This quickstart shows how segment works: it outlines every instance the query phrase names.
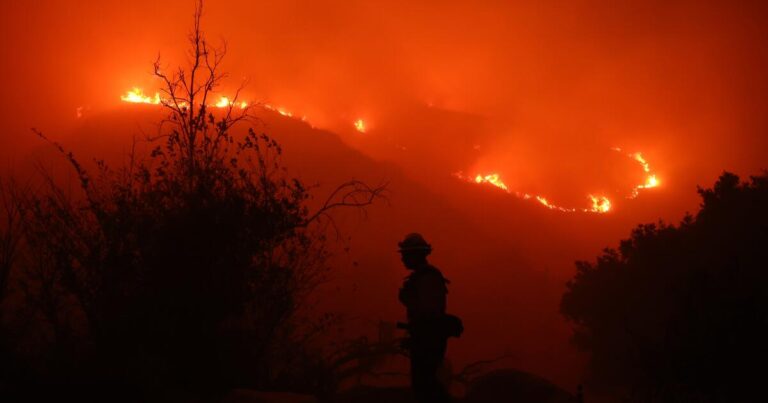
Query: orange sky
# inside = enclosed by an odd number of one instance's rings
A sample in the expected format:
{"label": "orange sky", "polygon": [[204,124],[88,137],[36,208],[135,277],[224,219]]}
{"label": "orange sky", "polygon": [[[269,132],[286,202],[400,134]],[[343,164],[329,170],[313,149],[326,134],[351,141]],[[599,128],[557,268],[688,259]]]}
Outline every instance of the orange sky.
{"label": "orange sky", "polygon": [[[648,2],[632,5],[590,1],[528,5],[505,2],[322,1],[298,2],[215,1],[207,5],[204,27],[212,39],[227,38],[230,49],[227,67],[234,87],[242,77],[250,78],[249,96],[282,104],[307,115],[324,128],[339,129],[358,117],[367,117],[372,127],[387,126],[395,135],[413,123],[398,118],[414,105],[428,105],[481,116],[486,126],[471,134],[483,138],[480,151],[466,147],[474,162],[455,165],[457,169],[493,169],[507,174],[508,181],[550,192],[573,185],[562,197],[584,197],[577,188],[598,188],[608,180],[604,160],[611,157],[607,149],[616,145],[646,154],[669,184],[690,193],[693,184],[710,182],[722,168],[750,174],[763,167],[768,147],[765,106],[767,60],[765,6],[708,2]],[[56,128],[72,119],[78,106],[93,111],[114,107],[118,95],[135,84],[151,90],[156,84],[148,73],[158,51],[170,63],[179,59],[193,1],[49,1],[32,3],[4,2],[0,24],[5,61],[0,68],[3,85],[2,112],[12,127],[1,136],[4,146],[15,143],[28,127]],[[451,137],[423,147],[439,147],[452,142]],[[420,139],[409,135],[408,142],[418,143]]]}
{"label": "orange sky", "polygon": [[[644,153],[663,185],[633,201],[617,200],[619,212],[590,236],[569,232],[579,217],[557,229],[574,244],[555,252],[547,267],[558,266],[558,281],[570,273],[569,261],[594,256],[601,247],[627,234],[632,224],[662,218],[673,222],[697,207],[696,184],[709,186],[724,168],[746,176],[768,166],[768,45],[768,5],[758,2],[646,1],[624,6],[614,1],[577,1],[521,4],[504,1],[253,1],[209,0],[203,22],[210,40],[227,39],[229,50],[225,68],[231,73],[229,91],[247,76],[247,97],[287,107],[320,128],[337,132],[346,143],[375,159],[394,163],[410,178],[439,194],[457,170],[472,174],[497,170],[514,189],[547,195],[567,206],[585,207],[585,195],[596,190],[624,194],[644,179],[636,163],[610,150],[611,146]],[[86,118],[122,108],[118,96],[135,85],[152,92],[158,86],[149,73],[158,51],[169,65],[179,61],[192,16],[193,0],[114,1],[50,0],[0,3],[0,84],[0,115],[4,124],[0,137],[0,164],[13,167],[38,142],[27,129],[34,126],[45,130],[51,137],[67,141],[69,131],[80,124],[75,111],[81,107]],[[353,121],[364,117],[369,129],[363,136],[354,131]],[[450,200],[455,208],[465,208],[475,196]],[[504,199],[493,199],[494,208],[505,208]],[[98,141],[112,142],[108,129]],[[507,231],[489,223],[487,231]],[[484,220],[482,211],[468,219]]]}

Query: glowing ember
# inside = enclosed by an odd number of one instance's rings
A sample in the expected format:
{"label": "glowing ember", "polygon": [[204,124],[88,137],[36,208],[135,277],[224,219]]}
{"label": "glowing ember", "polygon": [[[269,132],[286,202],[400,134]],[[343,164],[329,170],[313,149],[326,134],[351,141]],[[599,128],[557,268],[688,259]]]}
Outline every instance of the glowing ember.
{"label": "glowing ember", "polygon": [[365,122],[361,119],[359,119],[354,122],[354,125],[357,131],[361,133],[365,133],[366,131],[366,127]]}
{"label": "glowing ember", "polygon": [[128,91],[125,95],[121,96],[121,100],[125,102],[134,103],[159,104],[161,103],[160,95],[156,92],[153,97],[146,96],[140,88],[134,87],[132,90]]}

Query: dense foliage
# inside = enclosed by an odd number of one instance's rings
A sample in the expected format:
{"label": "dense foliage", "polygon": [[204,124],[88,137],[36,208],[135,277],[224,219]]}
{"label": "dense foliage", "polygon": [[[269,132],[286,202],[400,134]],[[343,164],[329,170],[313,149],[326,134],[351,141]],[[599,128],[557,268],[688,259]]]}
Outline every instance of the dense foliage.
{"label": "dense foliage", "polygon": [[696,216],[688,216],[678,225],[641,225],[616,249],[608,249],[594,262],[577,262],[577,275],[569,284],[561,303],[561,311],[575,326],[575,343],[591,353],[591,372],[594,384],[613,388],[639,401],[764,401],[763,368],[768,356],[768,175],[755,177],[743,184],[734,174],[724,173],[712,189],[699,189],[703,204]]}
{"label": "dense foliage", "polygon": [[[118,379],[134,384],[145,384],[135,378],[144,377],[152,382],[180,382],[186,384],[227,384],[264,379],[273,353],[281,350],[277,344],[291,336],[285,326],[304,296],[322,277],[325,253],[320,239],[311,237],[305,228],[308,214],[304,202],[308,195],[298,181],[288,181],[275,173],[266,162],[267,156],[280,154],[276,144],[267,137],[249,133],[231,160],[216,159],[189,172],[177,157],[157,152],[151,162],[155,168],[140,163],[133,174],[104,171],[93,181],[80,169],[80,175],[87,197],[74,201],[53,187],[46,192],[30,194],[23,203],[27,252],[24,263],[30,282],[30,298],[43,303],[42,310],[51,327],[56,345],[88,342],[87,350],[101,363],[91,363],[97,374],[87,374],[86,379]],[[252,165],[249,169],[239,168],[238,158]],[[81,348],[66,346],[66,351],[80,354]],[[253,165],[248,154],[257,156]],[[87,338],[74,337],[78,332]]]}

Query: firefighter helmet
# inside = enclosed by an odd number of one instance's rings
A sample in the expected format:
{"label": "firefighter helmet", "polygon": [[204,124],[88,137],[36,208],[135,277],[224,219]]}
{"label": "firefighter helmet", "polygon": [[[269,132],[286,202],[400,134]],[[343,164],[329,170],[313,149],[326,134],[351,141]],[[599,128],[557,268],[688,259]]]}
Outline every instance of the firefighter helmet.
{"label": "firefighter helmet", "polygon": [[426,242],[422,235],[418,233],[411,233],[406,236],[404,240],[398,243],[399,248],[399,252],[418,251],[422,251],[431,252],[432,248],[430,244]]}

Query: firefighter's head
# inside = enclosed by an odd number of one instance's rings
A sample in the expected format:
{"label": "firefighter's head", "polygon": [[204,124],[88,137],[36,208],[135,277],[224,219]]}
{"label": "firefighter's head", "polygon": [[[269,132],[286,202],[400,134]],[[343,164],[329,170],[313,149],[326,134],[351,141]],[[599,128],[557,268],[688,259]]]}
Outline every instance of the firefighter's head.
{"label": "firefighter's head", "polygon": [[414,270],[423,266],[426,262],[426,258],[432,251],[431,245],[427,243],[423,236],[417,233],[411,233],[406,236],[404,240],[398,243],[401,259],[407,269]]}

